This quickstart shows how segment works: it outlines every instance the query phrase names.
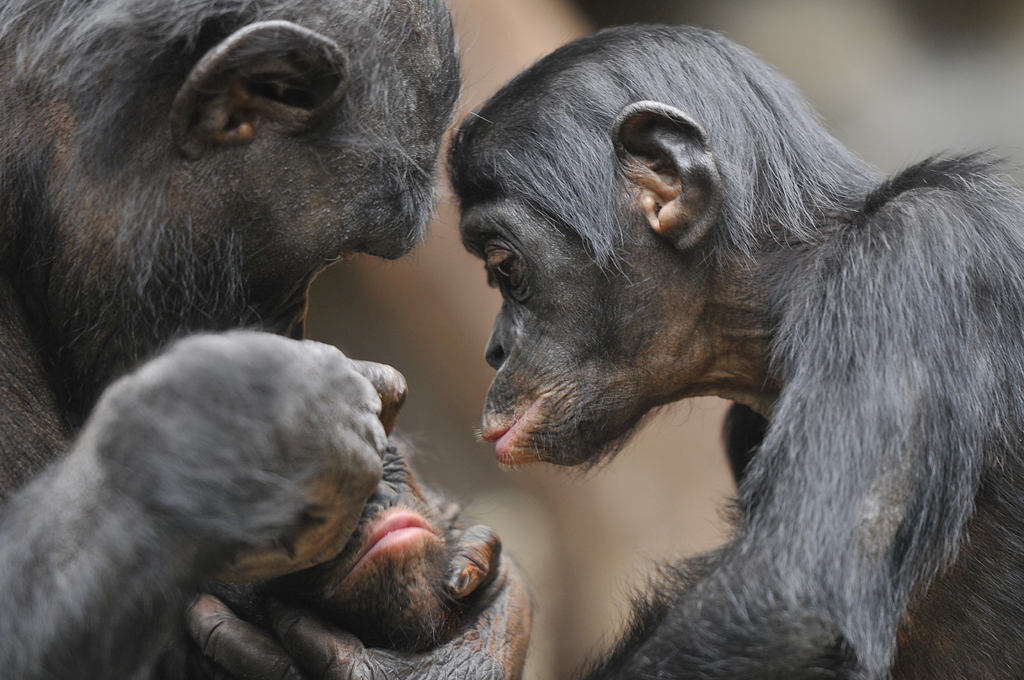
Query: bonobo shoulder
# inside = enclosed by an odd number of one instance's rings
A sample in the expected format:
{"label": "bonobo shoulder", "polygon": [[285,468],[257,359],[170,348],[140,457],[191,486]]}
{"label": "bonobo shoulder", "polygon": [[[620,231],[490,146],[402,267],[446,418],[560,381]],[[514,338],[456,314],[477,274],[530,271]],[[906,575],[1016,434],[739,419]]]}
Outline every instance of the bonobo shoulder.
{"label": "bonobo shoulder", "polygon": [[[932,157],[891,177],[869,193],[853,222],[863,226],[866,236],[885,236],[897,239],[913,239],[913,246],[960,250],[961,257],[933,260],[932,266],[974,266],[990,268],[1003,258],[1000,247],[1014,252],[1024,248],[1024,199],[1001,171],[1001,162],[985,153],[959,157]],[[988,261],[976,261],[980,257]]]}

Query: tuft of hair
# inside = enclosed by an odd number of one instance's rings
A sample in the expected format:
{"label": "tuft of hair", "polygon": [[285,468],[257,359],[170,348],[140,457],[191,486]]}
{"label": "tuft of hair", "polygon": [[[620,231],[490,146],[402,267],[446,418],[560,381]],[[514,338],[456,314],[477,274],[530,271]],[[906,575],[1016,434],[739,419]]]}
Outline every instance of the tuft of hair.
{"label": "tuft of hair", "polygon": [[450,152],[451,183],[466,208],[486,196],[525,197],[531,208],[560,228],[579,236],[599,263],[612,263],[624,239],[629,238],[621,196],[622,182],[610,135],[613,119],[626,104],[643,100],[656,100],[684,110],[701,123],[709,135],[726,193],[720,223],[712,235],[714,251],[748,253],[765,237],[788,243],[818,240],[815,219],[830,212],[853,210],[871,188],[873,172],[832,137],[795,87],[748,50],[711,31],[691,26],[617,26],[561,47],[519,75],[462,124]]}

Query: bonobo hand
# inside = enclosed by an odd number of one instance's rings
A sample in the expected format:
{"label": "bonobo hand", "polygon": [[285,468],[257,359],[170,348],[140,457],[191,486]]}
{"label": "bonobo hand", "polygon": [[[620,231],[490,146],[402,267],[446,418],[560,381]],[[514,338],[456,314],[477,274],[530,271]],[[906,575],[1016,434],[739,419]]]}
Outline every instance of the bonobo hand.
{"label": "bonobo hand", "polygon": [[[82,436],[90,441],[112,491],[134,499],[185,544],[193,546],[201,569],[224,579],[248,580],[270,578],[332,558],[350,537],[366,499],[374,492],[383,470],[380,458],[387,439],[380,418],[382,393],[404,393],[404,381],[392,368],[361,365],[331,346],[251,331],[189,337],[172,345],[169,350],[106,389]],[[364,375],[369,374],[383,384],[378,390]]]}
{"label": "bonobo hand", "polygon": [[453,638],[421,654],[365,647],[356,637],[306,611],[275,602],[270,609],[275,635],[240,619],[216,597],[202,595],[186,614],[189,632],[206,657],[192,670],[193,677],[223,678],[230,677],[257,680],[369,680],[377,678],[491,678],[495,680],[516,680],[521,677],[529,640],[532,607],[525,579],[514,562],[502,553],[499,539],[489,528],[478,525],[452,536],[456,543],[449,571],[448,593],[466,607],[461,624]]}

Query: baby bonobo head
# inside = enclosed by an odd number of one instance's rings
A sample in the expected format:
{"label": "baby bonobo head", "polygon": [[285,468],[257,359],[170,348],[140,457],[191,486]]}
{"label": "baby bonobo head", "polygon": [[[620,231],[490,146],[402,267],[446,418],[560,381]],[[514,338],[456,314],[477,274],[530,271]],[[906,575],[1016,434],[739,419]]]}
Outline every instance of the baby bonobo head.
{"label": "baby bonobo head", "polygon": [[452,523],[426,496],[400,451],[392,444],[384,455],[384,474],[378,489],[365,506],[360,522],[348,544],[337,557],[316,567],[278,579],[274,587],[280,594],[303,601],[320,615],[358,636],[365,644],[411,651],[423,649],[447,637],[454,627],[459,609],[447,590],[448,537]]}
{"label": "baby bonobo head", "polygon": [[791,85],[747,51],[716,34],[691,27],[633,26],[606,30],[558,49],[516,77],[462,124],[451,149],[450,178],[462,209],[461,233],[466,248],[485,261],[490,283],[501,290],[505,302],[495,322],[485,358],[497,371],[485,407],[482,438],[495,442],[498,460],[509,465],[543,461],[564,465],[592,464],[615,452],[651,409],[687,397],[716,395],[744,403],[768,416],[779,387],[767,360],[773,324],[774,253],[812,238],[809,222],[843,209],[842,196],[856,196],[865,171],[826,132]]}

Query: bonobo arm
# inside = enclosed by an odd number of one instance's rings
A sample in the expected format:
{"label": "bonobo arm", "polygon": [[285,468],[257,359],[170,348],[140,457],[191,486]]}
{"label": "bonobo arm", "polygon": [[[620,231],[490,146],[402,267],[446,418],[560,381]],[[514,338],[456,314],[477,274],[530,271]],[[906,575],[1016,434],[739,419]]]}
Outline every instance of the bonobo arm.
{"label": "bonobo arm", "polygon": [[727,413],[723,426],[726,454],[734,480],[738,486],[743,478],[748,467],[763,439],[767,430],[767,420],[747,405],[734,403]]}
{"label": "bonobo arm", "polygon": [[199,336],[175,344],[169,351],[113,384],[102,397],[66,458],[11,498],[0,519],[0,674],[14,678],[128,678],[143,674],[180,623],[182,606],[200,579],[242,567],[270,577],[329,557],[346,542],[381,474],[380,452],[386,443],[377,391],[350,360],[333,348],[257,333]]}
{"label": "bonobo arm", "polygon": [[0,660],[6,678],[74,677],[87,678],[129,677],[150,660],[171,630],[182,605],[183,591],[191,585],[197,564],[197,546],[181,534],[168,536],[138,500],[121,493],[108,482],[100,458],[91,446],[80,444],[66,459],[13,498],[0,521]]}
{"label": "bonobo arm", "polygon": [[[982,470],[1007,446],[1002,426],[1010,421],[1000,401],[1014,401],[1021,388],[999,373],[985,348],[985,318],[998,318],[997,297],[969,293],[989,263],[1020,256],[1021,248],[986,240],[990,222],[976,217],[986,204],[998,209],[998,196],[966,197],[950,190],[906,192],[836,235],[805,263],[804,278],[787,296],[776,343],[784,387],[757,455],[750,461],[739,487],[738,534],[693,580],[675,589],[673,604],[656,612],[658,620],[629,650],[593,674],[598,678],[888,678],[896,651],[897,629],[910,601],[954,555],[972,508]],[[922,331],[921,315],[930,314]]]}

